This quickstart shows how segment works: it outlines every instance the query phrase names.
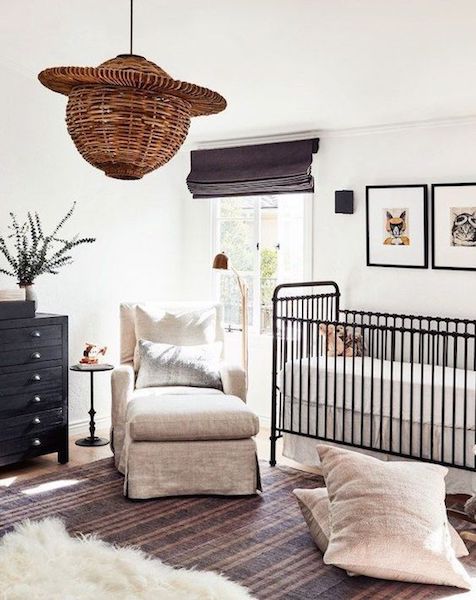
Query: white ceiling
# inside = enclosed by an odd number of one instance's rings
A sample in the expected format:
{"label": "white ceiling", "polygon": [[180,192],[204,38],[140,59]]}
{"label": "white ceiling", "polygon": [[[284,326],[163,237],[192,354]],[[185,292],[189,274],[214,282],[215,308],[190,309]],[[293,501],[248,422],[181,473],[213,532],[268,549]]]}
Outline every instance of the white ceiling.
{"label": "white ceiling", "polygon": [[[314,130],[372,126],[383,124],[463,117],[476,114],[476,2],[471,0],[135,0],[135,52],[155,61],[174,77],[211,87],[227,97],[229,107],[221,115],[193,120],[192,139],[202,140]],[[64,64],[95,65],[128,49],[128,0],[2,0],[0,4],[0,65],[4,86],[12,69],[34,82],[38,72],[45,67]]]}

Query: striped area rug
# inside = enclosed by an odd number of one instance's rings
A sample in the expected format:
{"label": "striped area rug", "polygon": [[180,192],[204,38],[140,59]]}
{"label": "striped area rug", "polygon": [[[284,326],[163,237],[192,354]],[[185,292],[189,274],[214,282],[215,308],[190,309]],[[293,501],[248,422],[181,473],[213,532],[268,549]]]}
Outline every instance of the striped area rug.
{"label": "striped area rug", "polygon": [[[48,516],[62,516],[70,532],[95,533],[104,540],[121,545],[134,545],[174,566],[192,567],[215,570],[246,586],[259,599],[283,598],[293,600],[319,599],[324,600],[388,600],[448,598],[459,592],[449,588],[388,582],[364,577],[350,578],[340,569],[324,565],[321,554],[313,544],[291,491],[297,487],[311,488],[323,485],[323,480],[318,476],[282,467],[271,468],[262,463],[263,495],[256,497],[221,498],[217,497],[192,497],[172,498],[134,502],[122,497],[122,477],[114,468],[112,459],[106,459],[81,467],[65,468],[52,475],[41,477],[0,489],[0,534],[10,530],[15,523],[27,518],[38,519]],[[476,556],[465,559],[466,564],[476,565]]]}

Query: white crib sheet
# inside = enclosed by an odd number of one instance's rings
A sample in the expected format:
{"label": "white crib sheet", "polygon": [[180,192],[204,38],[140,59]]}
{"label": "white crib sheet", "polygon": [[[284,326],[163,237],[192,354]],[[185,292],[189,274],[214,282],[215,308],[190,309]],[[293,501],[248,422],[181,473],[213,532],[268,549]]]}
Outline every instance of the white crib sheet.
{"label": "white crib sheet", "polygon": [[[476,372],[437,366],[394,362],[366,357],[345,358],[328,356],[327,361],[325,357],[297,360],[286,364],[279,377],[279,387],[284,393],[285,404],[289,403],[292,395],[295,403],[302,403],[352,411],[366,415],[380,416],[436,426],[444,423],[445,427],[455,427],[459,429],[474,430],[476,406]],[[336,391],[334,405],[334,388]]]}

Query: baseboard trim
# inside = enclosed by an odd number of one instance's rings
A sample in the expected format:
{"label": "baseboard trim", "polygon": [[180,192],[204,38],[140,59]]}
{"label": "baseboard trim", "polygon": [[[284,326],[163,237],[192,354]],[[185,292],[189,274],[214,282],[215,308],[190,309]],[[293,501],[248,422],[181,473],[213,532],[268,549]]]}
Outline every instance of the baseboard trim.
{"label": "baseboard trim", "polygon": [[[89,434],[89,419],[81,419],[69,423],[69,433],[73,435]],[[108,429],[111,424],[111,420],[109,416],[103,416],[101,417],[96,417],[95,420],[96,425],[96,429]]]}
{"label": "baseboard trim", "polygon": [[271,426],[271,420],[269,416],[258,415],[259,421],[260,421],[260,425],[264,427],[269,429]]}

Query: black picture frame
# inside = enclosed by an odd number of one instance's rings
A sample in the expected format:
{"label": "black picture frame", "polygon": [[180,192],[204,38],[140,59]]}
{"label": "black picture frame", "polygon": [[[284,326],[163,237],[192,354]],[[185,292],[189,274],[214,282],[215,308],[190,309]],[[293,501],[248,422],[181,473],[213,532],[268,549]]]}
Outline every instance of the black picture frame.
{"label": "black picture frame", "polygon": [[[432,245],[431,260],[431,268],[437,270],[471,271],[476,271],[476,267],[454,266],[448,265],[450,266],[438,265],[436,263],[436,250],[437,246],[435,226],[436,222],[435,215],[435,191],[437,188],[448,187],[464,187],[471,186],[475,187],[475,193],[476,191],[476,182],[460,182],[456,183],[435,183],[431,184],[431,213],[432,217],[431,236]],[[475,253],[476,255],[476,248]]]}
{"label": "black picture frame", "polygon": [[[384,267],[399,268],[428,269],[429,265],[429,252],[428,233],[429,225],[428,202],[428,184],[396,184],[394,185],[376,185],[366,186],[366,265],[370,267]],[[370,257],[370,224],[369,220],[370,200],[370,194],[371,190],[382,189],[392,189],[395,188],[421,188],[423,193],[422,195],[423,211],[423,264],[392,264],[371,262]]]}

